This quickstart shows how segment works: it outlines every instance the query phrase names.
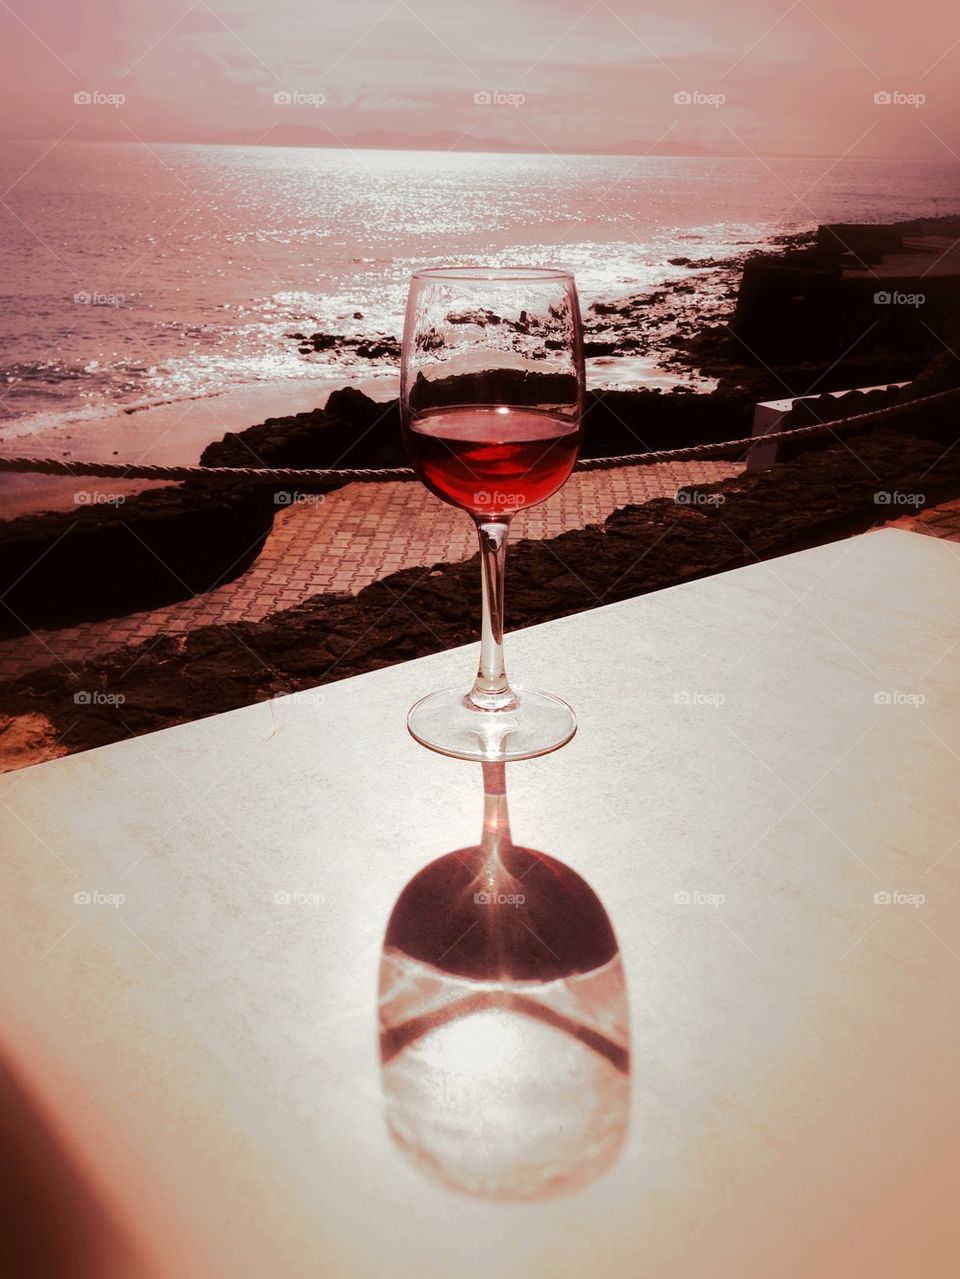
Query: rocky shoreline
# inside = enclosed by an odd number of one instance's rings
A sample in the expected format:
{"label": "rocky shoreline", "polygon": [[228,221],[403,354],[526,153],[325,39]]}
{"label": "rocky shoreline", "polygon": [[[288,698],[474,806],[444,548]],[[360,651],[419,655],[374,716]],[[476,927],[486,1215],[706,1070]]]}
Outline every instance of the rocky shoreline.
{"label": "rocky shoreline", "polygon": [[[945,324],[952,330],[957,310],[956,282],[944,277],[926,278],[922,314],[919,307],[877,304],[874,294],[911,295],[910,283],[924,272],[905,263],[899,273],[882,271],[887,260],[922,256],[916,242],[935,237],[960,238],[960,217],[948,216],[885,224],[824,224],[815,231],[772,237],[770,251],[758,250],[725,258],[672,257],[667,264],[690,271],[687,278],[667,281],[652,290],[594,302],[584,313],[585,354],[595,376],[633,356],[653,357],[659,367],[689,381],[677,385],[673,395],[697,394],[697,383],[712,382],[722,394],[800,395],[824,381],[833,362],[844,355],[845,385],[902,381],[913,377],[937,348],[929,329]],[[297,331],[286,335],[310,362],[345,359],[399,363],[400,341],[396,334],[364,335]],[[462,316],[462,322],[501,324],[504,320],[491,312]]]}
{"label": "rocky shoreline", "polygon": [[728,323],[703,326],[697,334],[680,342],[682,357],[718,380],[718,390],[756,392],[755,399],[807,395],[812,389],[831,390],[839,376],[845,386],[871,385],[910,380],[934,357],[960,340],[960,217],[953,216],[880,225],[822,225],[810,242],[787,245],[779,254],[756,254],[745,261],[735,309]]}
{"label": "rocky shoreline", "polygon": [[[670,264],[691,269],[689,279],[654,292],[594,303],[586,315],[588,350],[613,363],[656,347],[679,370],[708,375],[717,385],[706,395],[689,388],[590,392],[585,421],[584,457],[614,456],[740,437],[750,434],[753,405],[761,400],[912,380],[940,355],[934,390],[951,375],[943,348],[960,340],[960,275],[940,270],[924,283],[934,305],[928,310],[875,303],[878,281],[892,296],[925,266],[924,246],[960,237],[960,217],[883,226],[821,227],[815,236],[782,236],[777,253],[706,263],[678,257]],[[123,502],[0,520],[0,595],[10,592],[0,634],[11,636],[32,628],[62,626],[170,603],[239,576],[261,548],[279,504],[271,486],[201,482],[148,491]],[[284,417],[272,417],[206,447],[200,460],[208,466],[381,467],[404,466],[397,402],[380,403],[349,387],[331,394],[324,407]],[[387,334],[370,338],[291,333],[307,353],[342,349],[346,342],[363,359],[397,358],[398,341]],[[463,322],[503,323],[499,316],[464,315]],[[675,303],[686,296],[696,301],[684,311]]]}
{"label": "rocky shoreline", "polygon": [[[638,355],[654,357],[663,369],[689,380],[689,391],[693,391],[698,380],[696,366],[675,356],[676,339],[690,337],[706,321],[718,321],[732,312],[747,254],[721,258],[694,259],[682,256],[669,259],[666,265],[688,269],[686,278],[665,281],[653,289],[612,299],[598,300],[585,309],[583,317],[585,358],[595,362],[590,371],[600,375],[606,368],[615,369],[618,361]],[[379,331],[370,334],[318,331],[307,333],[298,330],[284,334],[309,364],[347,366],[365,361],[398,366],[401,352],[400,336]],[[511,323],[489,310],[462,313],[451,322],[499,326]],[[812,242],[811,234],[773,237],[771,246],[798,247]],[[525,324],[516,330],[529,337],[532,329]],[[550,340],[546,337],[540,356],[545,359]],[[354,312],[353,321],[363,321],[363,312]]]}

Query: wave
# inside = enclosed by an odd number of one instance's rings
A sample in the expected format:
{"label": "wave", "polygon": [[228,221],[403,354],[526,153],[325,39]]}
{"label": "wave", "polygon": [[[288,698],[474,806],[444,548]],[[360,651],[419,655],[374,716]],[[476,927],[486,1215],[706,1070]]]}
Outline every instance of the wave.
{"label": "wave", "polygon": [[[112,400],[65,408],[33,411],[18,417],[12,417],[0,425],[0,442],[31,438],[71,426],[79,426],[97,421],[133,415],[172,404],[216,399],[234,393],[244,385],[253,386],[274,382],[330,382],[344,380],[341,371],[331,367],[311,371],[307,365],[301,372],[299,378],[252,378],[246,383],[234,383],[230,386],[156,397],[146,397],[130,402]],[[368,375],[375,376],[375,370],[371,369]]]}
{"label": "wave", "polygon": [[[124,359],[65,362],[59,359],[23,360],[0,368],[0,380],[7,379],[7,395],[0,395],[0,441],[29,438],[173,404],[212,399],[245,386],[350,380],[396,374],[396,368],[337,352],[302,356],[290,332],[318,330],[372,337],[375,332],[399,334],[411,259],[393,258],[388,280],[365,278],[346,293],[342,285],[326,294],[300,290],[280,290],[245,310],[245,323],[223,332],[225,344],[215,349],[194,344],[192,350],[151,351],[155,365]],[[694,275],[701,259],[710,276],[698,280],[698,291],[715,292],[748,252],[766,245],[782,227],[729,222],[703,226],[663,227],[644,244],[622,240],[575,242],[564,246],[564,257],[576,272],[585,310],[595,301],[616,299],[663,287]],[[526,246],[531,255],[548,261],[556,246],[532,243]],[[670,263],[668,245],[675,251],[682,241],[685,266]],[[516,255],[514,250],[501,250],[485,255],[493,264]],[[189,321],[164,321],[183,340]]]}

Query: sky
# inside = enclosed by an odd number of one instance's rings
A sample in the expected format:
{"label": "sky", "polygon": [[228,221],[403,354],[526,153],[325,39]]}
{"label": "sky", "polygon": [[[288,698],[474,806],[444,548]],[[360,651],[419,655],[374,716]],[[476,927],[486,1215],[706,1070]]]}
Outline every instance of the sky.
{"label": "sky", "polygon": [[469,4],[456,0],[58,0],[0,0],[0,134],[6,137],[126,137],[150,141],[285,141],[299,128],[316,130],[333,144],[443,134],[442,145],[467,148],[486,138],[528,151],[701,150],[731,154],[905,157],[960,164],[960,5],[946,0],[726,0],[492,0]]}

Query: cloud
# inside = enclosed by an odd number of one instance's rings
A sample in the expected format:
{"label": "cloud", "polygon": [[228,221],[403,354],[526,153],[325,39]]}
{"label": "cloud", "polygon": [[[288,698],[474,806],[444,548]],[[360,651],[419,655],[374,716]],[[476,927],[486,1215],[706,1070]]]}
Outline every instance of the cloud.
{"label": "cloud", "polygon": [[[886,114],[864,144],[871,152],[951,159],[946,148],[959,149],[960,46],[950,49],[960,30],[947,0],[915,0],[907,14],[899,0],[881,0],[857,10],[846,0],[733,0],[720,7],[712,0],[608,0],[589,7],[581,0],[488,0],[483,6],[440,0],[326,0],[310,7],[299,0],[232,0],[228,9],[173,0],[32,0],[23,13],[33,33],[0,8],[0,43],[7,64],[0,82],[0,100],[22,122],[56,137],[71,121],[73,90],[82,85],[111,89],[121,77],[137,127],[154,136],[168,136],[187,119],[190,133],[217,137],[236,127],[264,129],[275,119],[270,85],[326,95],[331,126],[344,134],[384,126],[415,132],[467,129],[476,119],[472,96],[479,89],[526,94],[523,120],[502,118],[517,140],[542,138],[553,149],[580,148],[626,138],[654,138],[669,127],[674,140],[735,149],[730,128],[754,150],[841,154],[872,121],[872,91],[885,85],[910,91],[923,79],[930,99],[921,122]],[[679,89],[726,95],[724,112],[674,110],[673,95]]]}

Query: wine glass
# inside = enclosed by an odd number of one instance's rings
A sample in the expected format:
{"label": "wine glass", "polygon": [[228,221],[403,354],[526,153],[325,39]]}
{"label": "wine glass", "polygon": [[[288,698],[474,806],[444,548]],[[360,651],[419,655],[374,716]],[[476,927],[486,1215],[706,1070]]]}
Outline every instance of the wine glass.
{"label": "wine glass", "polygon": [[506,544],[512,516],[557,493],[571,473],[579,450],[584,397],[584,371],[580,309],[573,275],[553,268],[465,267],[419,269],[412,277],[406,313],[401,368],[401,409],[405,445],[412,464],[425,487],[442,500],[469,513],[478,528],[482,577],[482,618],[479,669],[472,687],[441,690],[418,701],[408,714],[408,728],[418,742],[447,755],[471,760],[516,760],[544,754],[568,742],[577,729],[573,710],[557,696],[512,686],[506,676],[503,653],[504,572]]}

